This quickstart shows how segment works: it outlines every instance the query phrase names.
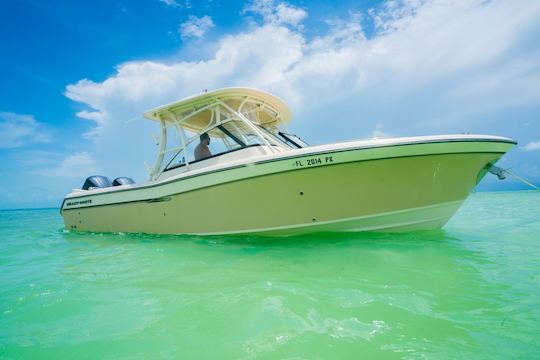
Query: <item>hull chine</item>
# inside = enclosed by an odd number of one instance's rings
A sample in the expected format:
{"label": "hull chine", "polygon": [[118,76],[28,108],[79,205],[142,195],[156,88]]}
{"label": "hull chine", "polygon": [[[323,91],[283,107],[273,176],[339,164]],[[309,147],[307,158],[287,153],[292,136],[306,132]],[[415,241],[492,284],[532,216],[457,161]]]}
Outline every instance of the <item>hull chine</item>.
{"label": "hull chine", "polygon": [[325,232],[401,232],[431,230],[441,229],[462,205],[463,201],[460,200],[446,203],[422,207],[391,212],[325,222],[314,222],[279,228],[256,229],[249,231],[243,231],[223,233],[205,233],[196,235],[224,235],[249,234],[267,236],[288,236],[308,233]]}

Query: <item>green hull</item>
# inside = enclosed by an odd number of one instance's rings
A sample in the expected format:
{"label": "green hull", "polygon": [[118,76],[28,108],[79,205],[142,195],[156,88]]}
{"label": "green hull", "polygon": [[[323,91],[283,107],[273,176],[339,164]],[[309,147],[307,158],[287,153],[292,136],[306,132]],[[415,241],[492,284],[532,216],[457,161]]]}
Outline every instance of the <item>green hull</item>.
{"label": "green hull", "polygon": [[318,231],[399,231],[441,228],[457,210],[484,174],[486,165],[497,161],[513,144],[498,142],[444,142],[318,153],[258,162],[147,186],[121,191],[111,191],[66,199],[62,208],[66,228],[79,231],[163,233],[178,234],[224,234],[247,233],[271,235],[287,235]]}

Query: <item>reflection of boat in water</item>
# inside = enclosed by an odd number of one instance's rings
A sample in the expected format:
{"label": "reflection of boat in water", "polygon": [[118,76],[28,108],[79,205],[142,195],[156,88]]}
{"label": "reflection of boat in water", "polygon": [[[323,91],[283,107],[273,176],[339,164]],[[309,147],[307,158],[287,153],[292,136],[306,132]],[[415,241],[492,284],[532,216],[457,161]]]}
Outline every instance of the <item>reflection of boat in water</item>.
{"label": "reflection of boat in water", "polygon": [[[264,234],[291,234],[318,231],[396,231],[440,228],[449,220],[492,164],[515,145],[514,141],[502,137],[478,135],[452,135],[362,140],[309,147],[299,138],[283,131],[284,126],[290,119],[291,113],[280,99],[265,92],[247,88],[227,88],[190,97],[146,112],[144,116],[161,124],[160,150],[148,182],[135,184],[126,178],[116,180],[113,187],[105,177],[90,177],[81,190],[75,190],[66,196],[61,210],[66,228],[83,231],[208,234],[249,233]],[[210,136],[211,157],[195,160],[194,151],[204,133]]]}

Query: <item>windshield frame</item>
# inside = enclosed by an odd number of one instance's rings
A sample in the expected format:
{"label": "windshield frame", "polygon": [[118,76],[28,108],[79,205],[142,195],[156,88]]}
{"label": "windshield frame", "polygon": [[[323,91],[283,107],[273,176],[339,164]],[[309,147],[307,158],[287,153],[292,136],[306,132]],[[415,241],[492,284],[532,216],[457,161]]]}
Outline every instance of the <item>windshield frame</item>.
{"label": "windshield frame", "polygon": [[[278,133],[281,138],[287,143],[291,143],[294,147],[298,148],[298,149],[306,147],[309,147],[310,145],[296,135],[283,132],[279,131]],[[290,137],[294,137],[294,141],[292,138]]]}
{"label": "windshield frame", "polygon": [[294,147],[288,144],[287,141],[277,135],[273,133],[267,128],[261,125],[256,125],[264,131],[265,135],[267,135],[269,136],[278,143],[283,146],[287,149],[289,150],[294,148]]}

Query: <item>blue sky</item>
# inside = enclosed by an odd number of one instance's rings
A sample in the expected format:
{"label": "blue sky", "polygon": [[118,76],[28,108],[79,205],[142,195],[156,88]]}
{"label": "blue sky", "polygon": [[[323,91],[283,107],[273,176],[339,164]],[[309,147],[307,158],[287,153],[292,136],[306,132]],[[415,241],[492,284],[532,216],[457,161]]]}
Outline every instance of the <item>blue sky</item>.
{"label": "blue sky", "polygon": [[[130,176],[142,181],[146,179],[143,161],[152,162],[156,149],[149,134],[157,131],[154,124],[139,118],[143,110],[205,90],[228,86],[253,86],[278,94],[290,104],[296,119],[289,128],[314,143],[378,136],[400,136],[466,132],[509,136],[520,144],[500,162],[536,184],[540,183],[540,2],[533,0],[461,0],[329,1],[274,1],[270,0],[226,1],[147,0],[141,1],[55,1],[21,0],[0,3],[0,33],[2,52],[0,58],[0,161],[0,208],[46,207],[59,205],[66,192],[81,185],[87,175]],[[490,176],[479,188],[485,190],[522,188],[516,181],[499,182]]]}

